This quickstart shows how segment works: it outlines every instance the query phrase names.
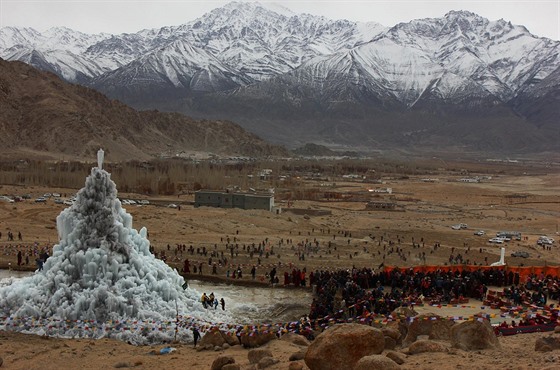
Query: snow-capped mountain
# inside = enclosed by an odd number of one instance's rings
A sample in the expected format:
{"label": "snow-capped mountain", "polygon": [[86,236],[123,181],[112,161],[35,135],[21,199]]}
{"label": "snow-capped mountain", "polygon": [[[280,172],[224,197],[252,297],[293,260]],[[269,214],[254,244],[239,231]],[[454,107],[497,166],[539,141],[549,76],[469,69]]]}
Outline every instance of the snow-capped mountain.
{"label": "snow-capped mountain", "polygon": [[69,29],[65,27],[54,27],[42,33],[30,28],[3,27],[0,31],[0,57],[7,60],[19,60],[41,69],[52,72],[71,82],[84,83],[110,70],[94,60],[83,55],[89,47],[107,38],[108,34],[91,35]]}
{"label": "snow-capped mountain", "polygon": [[[373,93],[381,96],[390,93],[400,102],[410,108],[429,88],[444,101],[460,99],[463,94],[492,95],[504,103],[512,99],[522,86],[540,81],[560,66],[560,42],[533,36],[524,28],[501,21],[491,22],[470,12],[450,12],[444,18],[419,20],[397,25],[369,42],[341,52],[313,59],[290,73],[294,84],[309,85],[323,89],[328,81],[339,84],[344,75],[347,84],[359,85]],[[336,75],[337,79],[328,77]]]}
{"label": "snow-capped mountain", "polygon": [[[149,52],[145,55],[131,62],[124,68],[119,68],[98,78],[96,83],[104,87],[108,94],[120,96],[124,99],[131,95],[145,95],[152,96],[156,95],[166,99],[173,96],[176,91],[189,91],[195,93],[204,93],[230,90],[250,83],[251,79],[243,75],[240,71],[232,69],[204,50],[191,44],[187,41],[179,39],[170,43],[167,47]],[[114,85],[114,81],[119,81],[119,86]]]}
{"label": "snow-capped mountain", "polygon": [[[143,30],[132,34],[110,35],[88,35],[63,28],[54,28],[43,33],[27,28],[7,27],[0,29],[0,56],[5,59],[22,61],[57,74],[70,81],[89,85],[108,95],[140,108],[155,108],[180,111],[191,115],[234,119],[263,136],[286,142],[291,140],[290,135],[303,139],[317,132],[326,141],[336,141],[342,137],[347,142],[378,134],[384,127],[378,120],[383,119],[394,126],[386,129],[399,129],[426,134],[430,128],[418,129],[414,114],[421,114],[427,125],[440,121],[439,130],[457,115],[486,117],[486,115],[538,127],[540,123],[531,121],[537,114],[526,115],[524,99],[539,95],[539,90],[547,89],[546,97],[556,96],[558,84],[549,82],[560,67],[560,42],[532,35],[526,28],[503,20],[491,21],[467,11],[452,11],[440,18],[417,19],[388,28],[375,23],[360,23],[295,13],[283,7],[268,4],[232,2],[183,25]],[[287,118],[300,130],[287,130],[283,121]],[[353,138],[341,132],[353,129],[357,136]],[[393,133],[386,135],[387,140],[403,135]]]}

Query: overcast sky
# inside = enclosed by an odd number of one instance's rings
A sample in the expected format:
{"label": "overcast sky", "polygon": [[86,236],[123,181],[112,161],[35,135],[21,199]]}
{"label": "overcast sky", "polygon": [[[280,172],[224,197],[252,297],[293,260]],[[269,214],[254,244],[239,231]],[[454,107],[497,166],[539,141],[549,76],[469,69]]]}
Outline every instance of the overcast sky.
{"label": "overcast sky", "polygon": [[[64,26],[87,33],[107,32],[111,33],[136,32],[142,29],[182,24],[191,21],[213,9],[226,4],[230,1],[159,0],[0,0],[0,27],[9,26],[27,26],[42,31],[54,26]],[[451,10],[469,10],[491,20],[504,19],[518,25],[524,25],[535,35],[560,40],[560,0],[527,0],[523,1],[499,0],[479,0],[463,1],[441,0],[424,1],[420,0],[278,0],[273,2],[284,6],[297,13],[309,13],[335,19],[346,19],[354,21],[374,21],[386,26],[392,26],[400,22],[407,22],[413,19],[432,17],[441,17]],[[260,3],[271,2],[267,0],[261,0]]]}

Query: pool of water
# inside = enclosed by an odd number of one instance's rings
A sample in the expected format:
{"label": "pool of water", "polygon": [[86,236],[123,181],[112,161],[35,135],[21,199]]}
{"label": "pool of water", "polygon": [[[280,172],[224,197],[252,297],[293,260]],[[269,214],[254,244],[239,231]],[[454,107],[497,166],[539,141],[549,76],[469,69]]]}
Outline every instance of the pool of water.
{"label": "pool of water", "polygon": [[[225,302],[225,309],[229,311],[243,323],[281,323],[298,319],[303,315],[308,314],[312,298],[310,290],[275,288],[263,288],[224,284],[194,280],[189,280],[189,288],[198,291],[200,295],[213,293],[217,299],[224,298]],[[0,286],[10,284],[12,279],[30,276],[35,272],[7,270],[0,270]],[[216,309],[221,310],[220,305]]]}

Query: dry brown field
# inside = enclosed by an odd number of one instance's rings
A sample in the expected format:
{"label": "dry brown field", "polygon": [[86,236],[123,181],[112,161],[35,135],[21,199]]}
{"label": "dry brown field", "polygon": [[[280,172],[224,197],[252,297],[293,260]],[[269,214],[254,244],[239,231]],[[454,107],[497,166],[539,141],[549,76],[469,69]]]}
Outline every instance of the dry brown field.
{"label": "dry brown field", "polygon": [[[379,176],[375,181],[350,180],[339,178],[328,179],[328,191],[343,194],[342,200],[324,199],[304,200],[292,198],[289,205],[280,188],[277,192],[277,204],[283,209],[280,214],[259,210],[193,208],[193,194],[149,197],[145,195],[118,193],[122,199],[149,199],[152,204],[145,206],[123,206],[134,218],[133,228],[148,228],[150,241],[159,253],[166,252],[170,266],[180,269],[185,258],[194,263],[204,263],[203,273],[212,279],[208,256],[174,254],[176,244],[225,251],[227,237],[239,244],[239,254],[232,258],[226,253],[230,264],[243,266],[243,281],[250,284],[249,267],[257,263],[257,256],[250,258],[241,246],[267,241],[269,247],[274,246],[274,255],[262,258],[257,270],[257,281],[274,266],[278,266],[280,278],[291,266],[308,270],[365,267],[378,268],[385,254],[385,265],[407,266],[447,264],[450,254],[460,253],[472,264],[490,263],[498,260],[500,246],[487,242],[499,230],[518,230],[528,239],[506,243],[506,263],[513,265],[560,265],[557,243],[549,250],[544,250],[535,243],[540,234],[558,239],[558,223],[560,219],[560,173],[554,169],[541,169],[525,176],[523,168],[513,168],[511,172],[484,167],[482,174],[492,177],[479,183],[465,183],[457,181],[465,176],[455,172],[443,171],[436,175]],[[244,368],[251,368],[247,359],[247,351],[237,346],[219,352],[194,350],[191,344],[173,343],[177,351],[170,355],[156,356],[150,354],[164,346],[133,346],[112,340],[58,339],[3,332],[0,336],[0,346],[4,369],[52,369],[69,368],[98,369],[122,367],[174,369],[207,369],[218,354],[231,355]],[[560,355],[535,353],[533,342],[545,332],[499,338],[503,349],[472,352],[452,350],[448,353],[429,353],[408,357],[402,369],[486,369],[503,368],[508,369],[555,368],[560,361]],[[15,203],[0,202],[0,224],[2,253],[0,266],[16,268],[16,245],[53,245],[57,242],[56,217],[67,206],[55,204],[52,199],[44,203],[36,203],[32,200]],[[79,189],[2,185],[0,194],[30,194],[35,198],[45,193],[57,192],[67,197]],[[281,341],[274,341],[266,345],[280,361],[269,369],[289,369],[289,355],[298,350],[294,345]],[[306,240],[319,242],[319,250],[306,256],[304,261],[297,259],[297,244]],[[366,210],[366,200],[397,203],[397,211]],[[316,190],[322,188],[317,181],[301,180],[300,186]],[[22,241],[7,242],[7,231],[22,233]],[[406,261],[396,253],[389,254],[389,240],[401,249]],[[509,258],[512,251],[528,251],[531,258]],[[367,189],[392,188],[392,194],[372,194]],[[467,230],[453,230],[451,226],[460,223],[468,224]],[[225,279],[227,267],[218,267],[218,277]],[[167,208],[170,203],[181,204],[181,209]],[[485,230],[486,236],[473,235],[476,230]],[[425,262],[417,255],[426,252]],[[432,182],[422,181],[427,177],[438,180]],[[423,246],[413,249],[413,241]],[[434,251],[434,243],[440,243],[441,247]],[[318,211],[327,211],[326,215],[317,215]],[[308,368],[300,360],[303,370]]]}
{"label": "dry brown field", "polygon": [[[283,209],[279,214],[266,211],[201,207],[193,208],[193,194],[150,197],[145,195],[118,193],[121,199],[149,199],[151,204],[146,206],[128,205],[123,206],[133,217],[133,228],[148,228],[150,241],[157,251],[166,253],[169,264],[179,268],[186,257],[193,263],[204,262],[203,273],[209,273],[208,256],[173,253],[177,244],[224,252],[229,264],[242,266],[247,280],[250,266],[258,263],[257,254],[251,259],[242,246],[263,243],[274,250],[274,255],[263,256],[257,270],[262,276],[274,266],[305,268],[308,272],[317,269],[364,267],[377,268],[383,261],[386,266],[404,266],[449,264],[449,255],[460,253],[469,264],[488,264],[498,260],[501,246],[506,247],[506,262],[511,265],[559,265],[560,261],[556,242],[551,250],[544,250],[536,242],[540,234],[558,239],[558,225],[560,218],[560,173],[554,171],[532,175],[506,174],[490,174],[487,169],[485,176],[492,177],[477,183],[458,182],[463,176],[456,174],[429,176],[434,182],[423,181],[427,176],[388,176],[372,181],[337,179],[328,182],[326,191],[344,194],[343,199],[292,200],[288,203],[279,193],[275,204]],[[0,230],[2,234],[0,245],[13,247],[0,258],[3,267],[10,263],[15,266],[14,245],[52,245],[57,242],[56,217],[67,205],[54,204],[53,197],[45,203],[36,203],[32,200],[46,193],[57,192],[68,198],[79,189],[73,189],[2,185],[0,194],[30,194],[33,199],[15,203],[0,202]],[[513,241],[500,245],[487,242],[500,230],[520,231],[524,237],[522,241]],[[319,249],[301,261],[297,255],[297,244],[306,241],[318,241]],[[397,204],[397,211],[366,210],[366,200],[391,202]],[[224,247],[229,237],[230,243],[238,244],[239,253],[232,258]],[[300,186],[322,190],[316,181],[301,181]],[[381,194],[367,191],[376,188],[392,188],[392,194]],[[530,258],[510,257],[513,251],[527,251]],[[469,225],[466,230],[454,230],[450,227],[460,223]],[[218,275],[225,277],[227,266],[218,267]],[[8,230],[16,236],[14,243],[7,241]],[[401,257],[395,252],[389,253],[391,247],[402,249]],[[170,203],[181,204],[181,209],[167,208]],[[486,236],[473,235],[477,230],[485,230]],[[16,240],[20,231],[23,241]],[[322,215],[316,211],[325,211],[330,214]],[[434,251],[434,243],[442,246]],[[420,248],[413,248],[413,240]],[[425,260],[418,256],[425,252]]]}

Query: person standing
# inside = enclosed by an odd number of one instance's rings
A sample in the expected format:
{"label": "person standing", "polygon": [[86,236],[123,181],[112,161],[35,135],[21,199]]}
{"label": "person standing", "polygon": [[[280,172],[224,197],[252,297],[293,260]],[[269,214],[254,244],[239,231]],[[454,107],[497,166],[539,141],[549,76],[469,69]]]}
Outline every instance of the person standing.
{"label": "person standing", "polygon": [[21,266],[22,262],[22,258],[23,258],[21,250],[19,252],[18,250],[17,259],[17,265],[20,266]]}
{"label": "person standing", "polygon": [[220,299],[220,303],[223,311],[224,309],[225,311],[225,301],[223,297]]}
{"label": "person standing", "polygon": [[201,336],[199,332],[196,327],[194,327],[192,328],[194,343],[194,347],[196,347],[197,343]]}

